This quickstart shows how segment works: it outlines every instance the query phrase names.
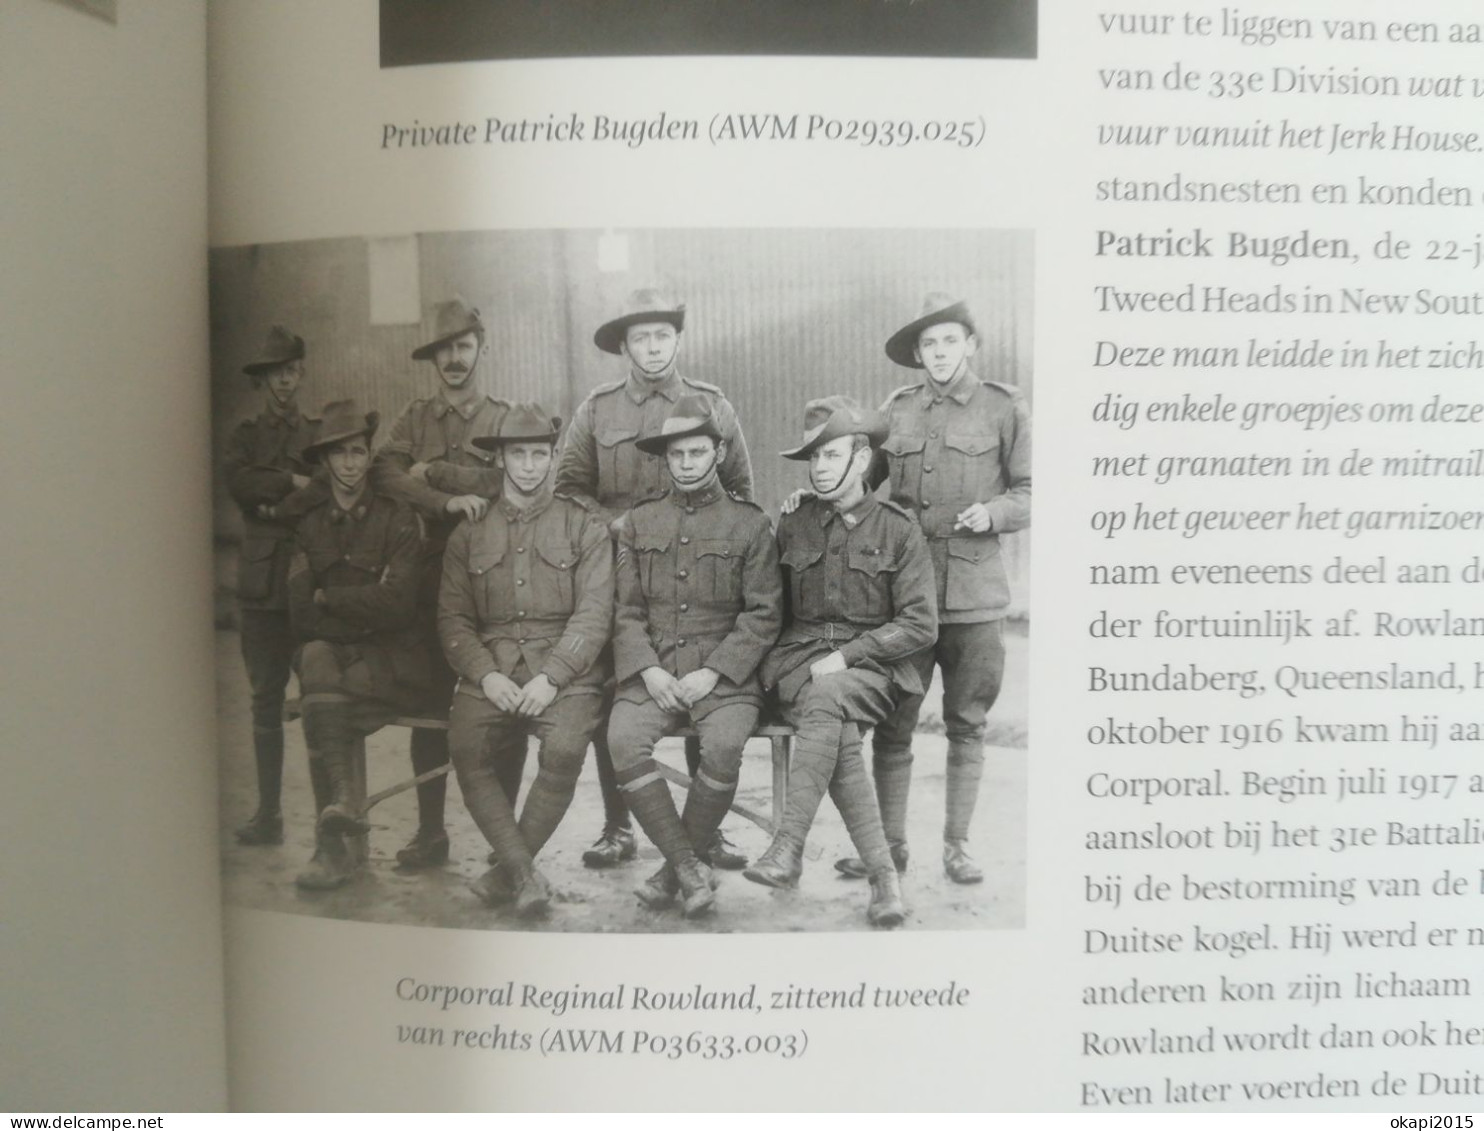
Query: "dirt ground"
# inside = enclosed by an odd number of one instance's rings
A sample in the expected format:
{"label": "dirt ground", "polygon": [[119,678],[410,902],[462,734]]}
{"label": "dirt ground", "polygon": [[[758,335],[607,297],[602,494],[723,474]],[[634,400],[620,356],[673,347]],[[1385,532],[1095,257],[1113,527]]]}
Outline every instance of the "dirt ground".
{"label": "dirt ground", "polygon": [[[487,910],[466,887],[486,869],[487,845],[462,805],[455,782],[450,784],[447,820],[453,851],[446,867],[412,875],[395,871],[394,855],[416,829],[415,795],[409,790],[372,809],[369,864],[349,885],[329,893],[301,893],[292,879],[312,854],[314,814],[300,725],[288,725],[284,790],[285,844],[277,847],[241,847],[231,833],[256,807],[247,686],[235,630],[216,633],[221,747],[223,883],[228,903],[249,908],[363,921],[473,929],[608,932],[776,932],[868,929],[864,915],[869,896],[865,882],[837,878],[832,861],[853,853],[838,815],[826,798],[810,837],[803,879],[797,891],[778,892],[750,883],[738,873],[722,872],[715,916],[687,922],[674,910],[656,914],[639,906],[631,891],[660,864],[660,854],[641,834],[638,860],[601,872],[584,868],[580,855],[602,828],[601,796],[590,756],[570,811],[537,862],[558,894],[548,919],[526,923],[504,910]],[[1023,925],[1025,897],[1025,636],[1011,632],[1005,691],[992,717],[991,734],[1017,746],[990,746],[970,849],[987,876],[981,885],[959,886],[945,880],[940,861],[946,740],[940,735],[919,734],[908,828],[913,857],[902,886],[909,913],[905,929],[1013,928]],[[367,740],[368,781],[371,792],[409,777],[408,730],[390,726]],[[738,802],[766,816],[772,803],[768,741],[753,740],[744,757]],[[754,859],[770,841],[764,830],[733,813],[724,826],[733,843]],[[656,748],[658,758],[684,768],[682,742],[671,738]],[[939,709],[936,685],[923,713],[929,728]],[[527,760],[527,786],[535,766],[534,749]]]}

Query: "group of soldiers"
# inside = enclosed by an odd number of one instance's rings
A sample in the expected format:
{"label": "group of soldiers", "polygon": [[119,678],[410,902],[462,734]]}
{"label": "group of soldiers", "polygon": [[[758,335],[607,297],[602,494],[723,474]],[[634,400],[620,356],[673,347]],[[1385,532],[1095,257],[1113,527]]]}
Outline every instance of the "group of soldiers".
{"label": "group of soldiers", "polygon": [[[447,728],[414,728],[411,743],[420,824],[396,859],[399,869],[436,868],[448,859],[443,768],[451,762],[469,813],[490,844],[490,867],[472,889],[489,906],[511,904],[521,917],[545,914],[553,894],[535,861],[568,810],[589,745],[594,748],[606,824],[582,861],[598,869],[635,858],[634,817],[666,861],[635,892],[643,906],[699,918],[715,908],[718,867],[776,889],[798,884],[806,838],[825,794],[834,801],[858,855],[835,864],[841,874],[869,880],[868,921],[883,928],[900,924],[913,732],[935,665],[942,671],[947,754],[943,865],[949,881],[972,885],[984,875],[965,847],[982,777],[985,719],[1001,688],[1008,586],[997,537],[1029,525],[1031,455],[1028,408],[1018,389],[975,377],[976,324],[964,302],[936,293],[884,346],[896,364],[926,372],[874,411],[843,395],[808,402],[800,442],[781,456],[808,464],[808,486],[789,497],[775,527],[753,501],[751,463],[737,415],[721,390],[678,371],[686,308],[658,290],[641,290],[594,333],[596,347],[627,362],[624,378],[598,387],[580,404],[562,442],[562,421],[535,403],[509,404],[481,392],[478,378],[490,345],[478,311],[458,298],[436,306],[432,339],[411,354],[437,371],[436,392],[409,404],[377,448],[378,414],[337,399],[312,420],[299,411],[306,343],[277,325],[244,370],[264,392],[265,410],[233,431],[225,463],[228,486],[245,519],[239,573],[242,651],[250,681],[259,809],[235,834],[243,845],[282,844],[283,707],[290,672],[296,673],[317,816],[315,854],[296,882],[312,891],[340,887],[355,871],[346,839],[368,829],[351,793],[351,754],[359,740],[401,715],[447,715]],[[736,790],[744,745],[770,709],[794,729],[786,808],[765,853],[749,865],[721,831]],[[689,787],[679,810],[652,753],[659,739],[685,729]],[[538,772],[518,807],[529,736],[538,739]],[[862,735],[874,727],[872,773],[864,765]]]}

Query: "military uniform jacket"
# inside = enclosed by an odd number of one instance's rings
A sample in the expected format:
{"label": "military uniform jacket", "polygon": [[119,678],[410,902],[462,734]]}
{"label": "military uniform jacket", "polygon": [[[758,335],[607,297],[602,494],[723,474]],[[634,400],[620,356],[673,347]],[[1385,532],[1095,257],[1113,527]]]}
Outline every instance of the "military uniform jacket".
{"label": "military uniform jacket", "polygon": [[460,524],[448,541],[438,611],[439,634],[447,661],[462,678],[461,691],[480,696],[482,678],[494,671],[511,678],[523,661],[529,675],[545,674],[559,690],[600,688],[608,673],[597,659],[610,638],[613,609],[612,548],[605,525],[583,502],[550,493],[522,510],[500,498],[479,522]]}
{"label": "military uniform jacket", "polygon": [[[439,553],[458,520],[445,512],[445,504],[455,495],[470,493],[491,497],[497,494],[503,473],[495,465],[495,454],[472,444],[474,437],[494,436],[509,409],[508,402],[480,395],[461,407],[452,406],[441,393],[413,400],[393,424],[386,440],[376,453],[375,480],[378,491],[413,505],[429,522],[430,552]],[[414,463],[431,463],[426,483],[408,474]],[[460,471],[474,478],[475,486],[468,486],[457,476]]]}
{"label": "military uniform jacket", "polygon": [[762,704],[756,669],[777,638],[782,620],[782,590],[776,548],[770,523],[759,506],[732,498],[715,485],[688,494],[673,489],[664,497],[636,505],[619,526],[614,646],[618,698],[640,703],[650,700],[647,689],[638,677],[644,669],[655,665],[680,678],[706,666],[721,676],[703,709],[740,699]]}
{"label": "military uniform jacket", "polygon": [[[999,535],[1026,528],[1030,523],[1031,447],[1029,411],[1021,391],[1011,386],[982,382],[966,371],[941,390],[930,381],[900,389],[882,407],[890,422],[890,434],[881,447],[889,471],[891,500],[918,517],[933,559],[939,615],[942,623],[973,623],[1003,618],[1010,599],[1008,580],[1000,555]],[[992,519],[990,531],[980,534],[954,528],[955,517],[973,503],[984,502]]]}
{"label": "military uniform jacket", "polygon": [[265,520],[257,516],[257,506],[277,504],[295,491],[292,475],[310,475],[313,469],[303,458],[302,449],[311,439],[312,423],[297,411],[286,417],[267,409],[258,418],[241,422],[229,436],[222,466],[227,489],[242,511],[244,530],[239,556],[238,593],[245,608],[288,611],[287,579],[293,532],[290,522]]}
{"label": "military uniform jacket", "polygon": [[[298,523],[289,581],[291,619],[300,642],[321,641],[353,646],[370,671],[378,699],[395,705],[415,704],[431,684],[432,670],[423,635],[416,624],[416,595],[423,540],[420,519],[407,505],[368,490],[354,509],[346,512],[333,499],[309,510]],[[324,605],[313,601],[316,590],[324,592]]]}
{"label": "military uniform jacket", "polygon": [[863,667],[886,674],[902,692],[917,693],[924,690],[910,657],[936,642],[937,622],[932,566],[922,534],[912,517],[893,504],[869,495],[843,516],[829,504],[809,497],[791,514],[781,517],[777,536],[787,607],[784,627],[778,644],[763,663],[761,675],[764,686],[779,688],[785,700],[793,700],[809,677],[809,663],[838,649],[850,667]]}
{"label": "military uniform jacket", "polygon": [[750,458],[733,408],[716,386],[674,374],[656,386],[631,374],[626,380],[598,386],[578,407],[569,426],[555,484],[556,491],[594,499],[610,523],[639,502],[663,494],[671,483],[665,458],[640,451],[632,442],[640,436],[657,435],[679,396],[697,392],[708,396],[728,451],[718,470],[722,488],[740,499],[751,500],[753,484]]}

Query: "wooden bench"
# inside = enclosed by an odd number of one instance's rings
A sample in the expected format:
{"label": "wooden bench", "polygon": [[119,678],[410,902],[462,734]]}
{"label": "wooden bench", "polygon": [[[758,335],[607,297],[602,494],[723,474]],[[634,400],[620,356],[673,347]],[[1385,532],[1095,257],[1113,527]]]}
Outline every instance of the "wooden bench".
{"label": "wooden bench", "polygon": [[[786,802],[789,784],[792,727],[780,724],[762,724],[753,733],[754,738],[768,738],[771,748],[771,814],[768,818],[734,800],[731,810],[772,834],[779,825]],[[359,737],[352,747],[350,763],[351,773],[351,800],[362,817],[382,801],[451,772],[451,765],[441,766],[367,795],[365,741]],[[448,730],[448,719],[435,717],[397,716],[386,725],[417,729]],[[345,837],[356,865],[364,864],[370,854],[367,833]],[[657,761],[661,773],[668,781],[687,789],[691,786],[688,773]],[[291,722],[302,718],[302,703],[296,698],[286,700],[283,713],[285,721]],[[698,737],[693,727],[685,727],[673,735],[691,741]]]}

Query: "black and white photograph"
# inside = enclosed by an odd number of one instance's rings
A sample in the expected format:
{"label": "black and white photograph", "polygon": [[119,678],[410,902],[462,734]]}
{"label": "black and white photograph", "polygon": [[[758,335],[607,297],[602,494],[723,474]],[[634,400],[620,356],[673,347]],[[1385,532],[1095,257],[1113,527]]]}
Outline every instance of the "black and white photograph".
{"label": "black and white photograph", "polygon": [[1034,240],[1027,230],[639,230],[457,231],[216,248],[210,258],[223,891],[228,905],[348,920],[471,929],[663,933],[1017,929],[1025,926]]}
{"label": "black and white photograph", "polygon": [[504,59],[645,56],[809,56],[1016,59],[1036,58],[1038,0],[623,0],[380,0],[380,47],[382,67]]}

